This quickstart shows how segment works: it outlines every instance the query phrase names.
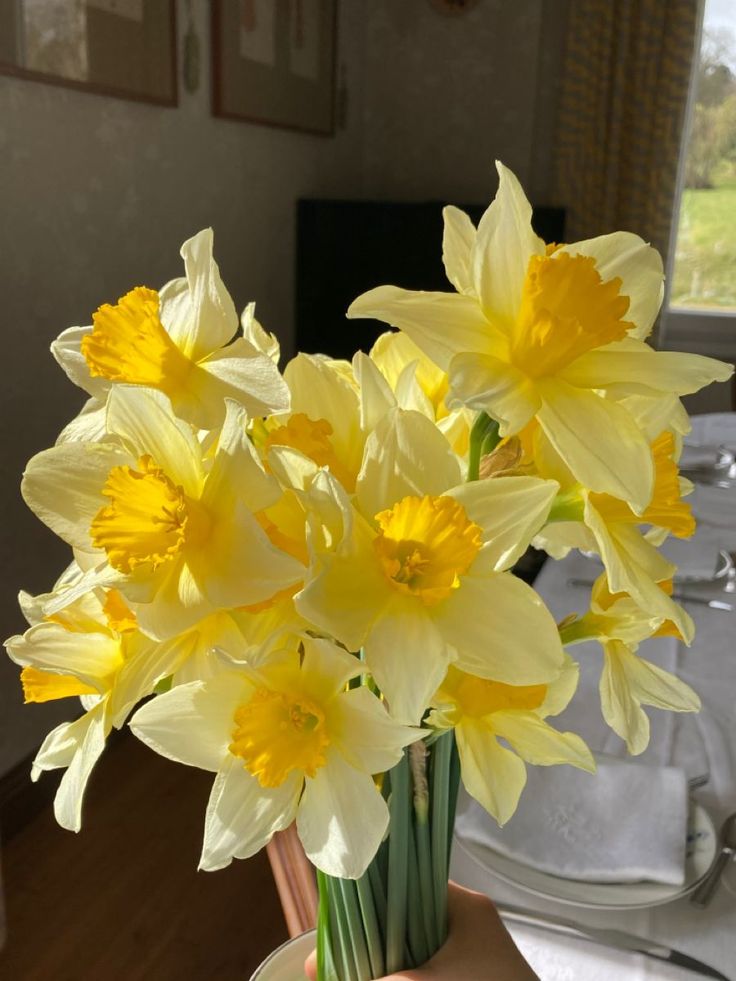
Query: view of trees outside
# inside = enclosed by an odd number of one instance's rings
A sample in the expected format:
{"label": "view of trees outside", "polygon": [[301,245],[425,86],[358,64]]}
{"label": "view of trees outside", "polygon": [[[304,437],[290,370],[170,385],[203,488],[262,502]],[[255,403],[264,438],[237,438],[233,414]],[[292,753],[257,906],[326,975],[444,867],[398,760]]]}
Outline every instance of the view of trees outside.
{"label": "view of trees outside", "polygon": [[720,308],[736,309],[736,0],[706,0],[703,35],[697,74],[689,143],[686,152],[684,186],[681,202],[670,304],[675,307]]}

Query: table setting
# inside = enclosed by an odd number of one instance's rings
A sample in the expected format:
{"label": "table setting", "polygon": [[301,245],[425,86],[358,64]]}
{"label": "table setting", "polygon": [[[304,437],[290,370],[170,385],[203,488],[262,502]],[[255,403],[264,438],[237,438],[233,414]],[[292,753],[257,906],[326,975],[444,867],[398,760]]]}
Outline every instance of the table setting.
{"label": "table setting", "polygon": [[[671,979],[699,976],[736,978],[736,872],[728,817],[736,808],[736,634],[733,554],[736,550],[736,481],[727,479],[729,448],[736,446],[736,413],[697,416],[683,446],[682,473],[695,484],[689,500],[699,526],[691,540],[666,542],[662,552],[679,566],[672,592],[696,622],[696,636],[689,649],[677,637],[653,637],[643,644],[644,657],[692,685],[703,703],[699,714],[648,711],[651,735],[648,747],[639,756],[629,756],[623,743],[604,722],[596,698],[600,668],[600,651],[590,642],[577,647],[581,674],[577,693],[559,719],[560,725],[580,733],[595,755],[599,770],[595,776],[568,767],[534,768],[515,816],[500,829],[467,794],[460,799],[450,875],[459,883],[492,896],[522,952],[543,981],[563,979]],[[573,552],[559,562],[545,564],[534,585],[558,621],[587,606],[589,589],[599,572],[595,557]]]}

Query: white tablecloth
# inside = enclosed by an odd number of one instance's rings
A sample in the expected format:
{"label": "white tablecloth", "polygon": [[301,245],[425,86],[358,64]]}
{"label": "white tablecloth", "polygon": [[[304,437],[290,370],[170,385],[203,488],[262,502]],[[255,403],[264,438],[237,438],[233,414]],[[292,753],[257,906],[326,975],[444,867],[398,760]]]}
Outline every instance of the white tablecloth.
{"label": "white tablecloth", "polygon": [[[682,766],[690,777],[710,773],[709,783],[695,794],[698,801],[708,810],[717,830],[726,816],[736,810],[736,613],[719,612],[694,604],[686,605],[697,626],[696,637],[690,649],[671,639],[648,640],[641,650],[643,656],[678,674],[700,694],[704,709],[697,715],[679,715],[647,709],[651,720],[651,743],[641,760]],[[697,910],[686,898],[664,906],[623,912],[587,909],[538,898],[495,877],[455,847],[450,874],[457,882],[489,894],[494,900],[571,919],[582,924],[608,926],[667,944],[707,963],[736,980],[736,896],[721,887],[706,910]],[[626,954],[536,930],[516,928],[512,931],[523,952],[543,981],[643,981],[647,979],[683,979],[692,975],[639,955]],[[624,743],[604,725],[601,715],[597,689],[602,656],[597,645],[581,645],[572,651],[581,664],[581,683],[572,703],[554,724],[580,733],[594,751],[625,756]],[[535,585],[558,621],[572,611],[585,612],[587,591],[566,585],[569,578],[593,579],[598,572],[591,561],[573,553],[561,562],[547,562]],[[698,488],[691,499],[696,517],[720,527],[723,547],[736,552],[736,489]],[[689,442],[736,444],[736,414],[696,416]]]}

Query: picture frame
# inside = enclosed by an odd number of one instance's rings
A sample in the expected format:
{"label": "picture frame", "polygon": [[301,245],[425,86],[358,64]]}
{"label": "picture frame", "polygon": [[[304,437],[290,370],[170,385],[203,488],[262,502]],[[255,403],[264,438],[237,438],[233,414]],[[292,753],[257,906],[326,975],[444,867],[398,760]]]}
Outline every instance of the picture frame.
{"label": "picture frame", "polygon": [[213,112],[215,116],[322,135],[333,135],[335,127],[337,0],[212,0],[212,72]]}
{"label": "picture frame", "polygon": [[176,0],[66,0],[61,4],[44,0],[6,0],[0,4],[0,74],[125,99],[169,106],[178,105],[176,10]]}

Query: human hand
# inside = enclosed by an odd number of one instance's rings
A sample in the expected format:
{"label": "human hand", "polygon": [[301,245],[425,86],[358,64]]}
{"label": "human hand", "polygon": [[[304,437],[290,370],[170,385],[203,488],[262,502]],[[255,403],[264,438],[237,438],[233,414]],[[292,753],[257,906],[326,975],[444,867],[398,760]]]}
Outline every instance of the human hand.
{"label": "human hand", "polygon": [[[488,897],[450,882],[448,897],[448,938],[444,945],[423,967],[388,976],[381,981],[538,981],[538,977],[525,961],[503,923],[494,905]],[[317,980],[316,951],[305,961],[305,971],[310,981]]]}

